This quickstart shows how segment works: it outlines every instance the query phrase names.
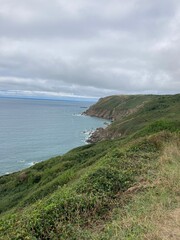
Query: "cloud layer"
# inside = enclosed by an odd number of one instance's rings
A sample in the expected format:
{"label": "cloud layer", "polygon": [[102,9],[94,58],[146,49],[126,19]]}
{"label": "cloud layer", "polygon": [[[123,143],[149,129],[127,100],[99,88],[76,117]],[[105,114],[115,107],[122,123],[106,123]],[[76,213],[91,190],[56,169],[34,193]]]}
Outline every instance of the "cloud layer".
{"label": "cloud layer", "polygon": [[45,92],[51,95],[64,95],[101,96],[112,94],[135,93],[176,93],[180,91],[180,4],[179,0],[131,0],[127,1],[123,0],[96,0],[71,0],[67,1],[63,0],[0,0],[0,90]]}

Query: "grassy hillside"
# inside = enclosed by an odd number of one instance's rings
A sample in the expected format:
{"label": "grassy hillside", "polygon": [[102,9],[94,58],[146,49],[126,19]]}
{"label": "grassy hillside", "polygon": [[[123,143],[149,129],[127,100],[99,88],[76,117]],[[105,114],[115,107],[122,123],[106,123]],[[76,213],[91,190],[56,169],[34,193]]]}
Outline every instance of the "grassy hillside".
{"label": "grassy hillside", "polygon": [[88,115],[100,117],[108,119],[114,119],[116,120],[137,111],[138,109],[143,107],[145,103],[158,98],[158,96],[154,95],[118,95],[116,96],[110,96],[103,98],[102,98],[95,104],[89,108],[86,112]]}
{"label": "grassy hillside", "polygon": [[[114,96],[102,99],[89,110],[102,114],[102,110],[109,114],[109,118],[115,118],[113,124],[106,129],[108,134],[106,140],[74,149],[62,156],[39,163],[32,167],[16,173],[0,177],[0,210],[1,214],[0,227],[0,239],[166,239],[171,234],[178,238],[178,229],[173,217],[178,220],[179,213],[180,166],[180,95],[168,96]],[[168,222],[169,231],[163,230]],[[112,140],[112,132],[122,133],[114,135]],[[126,111],[122,114],[123,106]],[[172,219],[170,222],[166,221]]]}
{"label": "grassy hillside", "polygon": [[[162,124],[172,125],[172,128],[180,127],[180,121],[179,123],[180,113],[180,94],[176,95],[169,95],[165,96],[153,95],[115,96],[108,97],[101,99],[97,104],[93,105],[90,109],[85,112],[87,115],[101,117],[107,117],[107,115],[109,119],[114,119],[113,123],[103,131],[97,132],[92,137],[92,142],[108,139],[113,139],[119,137],[125,137],[138,131],[145,127],[147,127],[154,122],[159,121],[164,123]],[[156,129],[153,130],[156,131]]]}

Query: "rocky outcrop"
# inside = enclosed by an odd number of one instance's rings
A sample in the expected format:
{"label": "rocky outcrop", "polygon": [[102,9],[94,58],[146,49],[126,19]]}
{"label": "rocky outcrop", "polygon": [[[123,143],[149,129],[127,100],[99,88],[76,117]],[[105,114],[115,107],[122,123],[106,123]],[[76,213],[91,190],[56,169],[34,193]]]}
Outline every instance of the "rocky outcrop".
{"label": "rocky outcrop", "polygon": [[87,141],[87,143],[94,143],[105,140],[110,139],[112,140],[116,138],[121,136],[121,133],[119,132],[114,132],[109,130],[108,127],[106,128],[97,128],[96,131],[93,132],[90,136]]}
{"label": "rocky outcrop", "polygon": [[91,107],[86,111],[85,110],[84,114],[89,116],[101,118],[109,120],[113,120],[114,118],[112,113],[112,109],[111,111],[109,110],[103,109],[99,109],[99,110],[95,108],[95,110],[93,106]]}
{"label": "rocky outcrop", "polygon": [[122,109],[115,108],[111,110],[103,109],[99,109],[94,106],[94,105],[91,107],[86,111],[83,114],[90,116],[95,117],[101,118],[114,121],[117,120],[119,120],[123,118],[136,112],[142,107],[145,105],[143,104],[140,105],[135,107],[136,108],[128,109]]}
{"label": "rocky outcrop", "polygon": [[87,141],[89,143],[95,143],[101,140],[105,140],[107,137],[107,133],[106,129],[102,128],[97,128],[96,131],[93,132],[90,136]]}
{"label": "rocky outcrop", "polygon": [[[123,121],[126,117],[135,113],[141,108],[143,107],[145,102],[141,100],[142,96],[110,96],[112,97],[101,98],[97,103],[93,105],[82,114],[84,114],[89,116],[101,118],[105,119],[110,120],[113,122],[119,122]],[[91,135],[87,142],[92,143],[94,143],[100,141],[109,139],[113,139],[121,136],[122,134],[119,130],[118,128],[114,129],[113,129],[110,124],[110,126],[109,126],[105,128],[99,128],[94,132]]]}

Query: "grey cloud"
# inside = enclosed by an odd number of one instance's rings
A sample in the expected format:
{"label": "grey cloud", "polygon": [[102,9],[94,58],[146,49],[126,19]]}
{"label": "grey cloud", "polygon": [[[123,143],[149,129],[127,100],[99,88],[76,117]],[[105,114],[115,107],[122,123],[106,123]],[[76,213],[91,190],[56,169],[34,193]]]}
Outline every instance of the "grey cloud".
{"label": "grey cloud", "polygon": [[0,12],[0,90],[40,91],[92,96],[99,96],[118,93],[138,93],[151,92],[159,93],[178,92],[180,88],[180,68],[178,58],[180,51],[180,37],[179,33],[180,21],[180,4],[178,0],[159,0],[155,1],[147,0],[111,0],[89,1],[81,0],[73,1],[55,0],[51,1],[43,0],[0,0],[1,7]]}
{"label": "grey cloud", "polygon": [[[154,1],[131,0],[127,2],[123,0],[112,0],[110,3],[108,0],[102,1],[89,1],[77,1],[77,4],[72,4],[72,7],[68,7],[68,2],[66,5],[65,1],[52,1],[50,4],[49,1],[20,1],[18,0],[10,1],[0,0],[5,3],[1,6],[2,10],[0,13],[0,20],[1,35],[23,37],[23,38],[30,37],[45,37],[49,38],[54,37],[75,37],[73,38],[92,37],[98,35],[100,31],[107,29],[115,30],[132,31],[138,32],[140,34],[153,32],[157,34],[159,29],[166,20],[174,14],[177,5],[175,0],[170,1],[168,0],[159,0],[154,3]],[[71,9],[74,7],[74,11]]]}

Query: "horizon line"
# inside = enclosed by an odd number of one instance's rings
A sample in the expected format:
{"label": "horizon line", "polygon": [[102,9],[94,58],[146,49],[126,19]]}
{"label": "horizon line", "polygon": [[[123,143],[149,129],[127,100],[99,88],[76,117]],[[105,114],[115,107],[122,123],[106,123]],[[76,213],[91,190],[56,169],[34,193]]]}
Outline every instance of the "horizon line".
{"label": "horizon line", "polygon": [[16,96],[0,95],[0,98],[17,99],[22,99],[27,100],[25,99],[38,100],[42,100],[59,101],[81,101],[94,102],[98,101],[99,97],[76,97],[70,96],[72,97],[68,96],[54,97],[50,97],[34,96]]}

